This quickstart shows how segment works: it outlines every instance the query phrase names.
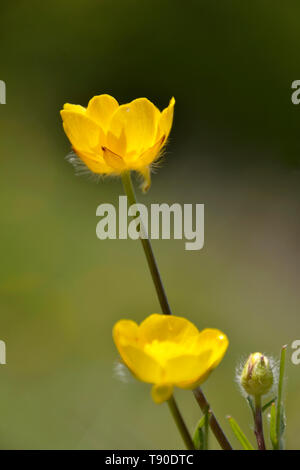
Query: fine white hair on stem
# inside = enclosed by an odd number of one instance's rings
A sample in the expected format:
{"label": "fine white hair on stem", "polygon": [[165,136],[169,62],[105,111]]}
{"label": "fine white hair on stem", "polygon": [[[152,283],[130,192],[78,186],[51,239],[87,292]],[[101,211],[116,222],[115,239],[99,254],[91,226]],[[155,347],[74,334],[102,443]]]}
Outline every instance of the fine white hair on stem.
{"label": "fine white hair on stem", "polygon": [[[268,359],[273,375],[273,382],[272,386],[268,392],[263,396],[267,397],[270,395],[275,393],[277,388],[279,376],[279,361],[273,357],[262,353]],[[243,397],[247,399],[248,395],[241,384],[241,377],[244,366],[250,355],[243,355],[239,360],[235,370],[235,381]]]}

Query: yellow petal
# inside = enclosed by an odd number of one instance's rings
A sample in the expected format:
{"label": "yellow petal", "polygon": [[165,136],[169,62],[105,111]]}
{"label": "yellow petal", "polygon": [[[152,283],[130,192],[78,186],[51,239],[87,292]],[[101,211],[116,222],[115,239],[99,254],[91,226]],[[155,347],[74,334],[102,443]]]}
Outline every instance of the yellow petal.
{"label": "yellow petal", "polygon": [[63,125],[65,132],[69,139],[73,147],[79,150],[93,151],[102,144],[103,146],[105,143],[105,137],[101,128],[97,124],[82,113],[66,110],[62,110],[61,114],[63,121]]}
{"label": "yellow petal", "polygon": [[174,384],[182,388],[190,388],[192,384],[209,371],[211,362],[210,359],[212,354],[212,350],[208,350],[197,356],[193,355],[182,355],[169,359],[165,367],[166,372],[165,379],[166,381]]}
{"label": "yellow petal", "polygon": [[159,137],[163,136],[165,137],[164,144],[166,143],[172,127],[174,111],[175,101],[174,96],[170,101],[169,106],[162,111],[160,120],[159,125]]}
{"label": "yellow petal", "polygon": [[95,154],[87,152],[76,150],[74,147],[74,151],[78,156],[84,163],[93,173],[102,174],[109,174],[114,172],[114,171],[111,167],[106,164],[101,154]]}
{"label": "yellow petal", "polygon": [[160,404],[170,398],[173,392],[173,387],[170,385],[153,385],[151,392],[151,394],[152,398],[155,403]]}
{"label": "yellow petal", "polygon": [[124,362],[131,371],[139,380],[150,383],[154,383],[161,382],[163,373],[159,364],[141,349],[138,343],[138,327],[136,323],[129,320],[121,320],[113,327],[113,337],[117,348]]}
{"label": "yellow petal", "polygon": [[165,140],[165,136],[162,136],[156,143],[156,144],[141,154],[141,155],[136,162],[136,168],[138,169],[141,167],[147,166],[149,165],[155,160],[159,157],[159,153],[161,148],[162,147]]}
{"label": "yellow petal", "polygon": [[202,361],[205,367],[201,370],[198,370],[198,377],[192,383],[190,380],[177,385],[182,388],[195,388],[203,383],[208,377],[211,372],[221,361],[227,349],[229,342],[227,337],[224,333],[219,330],[215,329],[205,329],[200,332],[197,342],[199,344],[196,344],[194,350],[198,349],[199,353],[199,358],[201,358],[203,354],[208,354],[208,357],[206,361]]}
{"label": "yellow petal", "polygon": [[137,344],[139,327],[138,327],[137,323],[131,320],[120,320],[114,325],[113,330],[113,338],[115,342],[117,347],[126,345],[131,344]]}
{"label": "yellow petal", "polygon": [[212,350],[212,355],[210,361],[211,363],[209,368],[214,369],[219,364],[224,356],[229,344],[227,336],[221,331],[217,329],[212,329],[208,328],[201,331],[199,336],[198,345],[201,350],[210,349]]}
{"label": "yellow petal", "polygon": [[126,163],[125,163],[123,158],[117,154],[113,152],[106,147],[102,147],[103,155],[103,157],[107,165],[115,171],[117,172],[121,172],[125,170],[126,168]]}
{"label": "yellow petal", "polygon": [[94,120],[103,130],[106,133],[108,129],[113,113],[118,109],[119,105],[117,101],[111,96],[106,94],[102,94],[94,97],[89,101],[87,109],[87,116]]}
{"label": "yellow petal", "polygon": [[140,326],[140,337],[142,342],[151,342],[155,340],[162,341],[168,341],[185,343],[191,341],[191,339],[197,337],[199,333],[198,329],[189,321],[185,318],[172,315],[152,314],[143,321]]}
{"label": "yellow petal", "polygon": [[107,147],[112,151],[123,157],[132,152],[138,157],[141,153],[154,145],[157,132],[158,124],[161,114],[157,108],[146,98],[139,98],[128,104],[120,106],[113,115],[111,121],[107,137]]}
{"label": "yellow petal", "polygon": [[149,383],[154,383],[161,382],[163,376],[163,372],[160,364],[138,347],[129,345],[118,348],[120,354],[123,360],[127,366],[131,371],[139,380]]}
{"label": "yellow petal", "polygon": [[86,112],[86,108],[80,105],[76,105],[68,103],[65,103],[63,109],[66,110],[80,113],[85,114]]}

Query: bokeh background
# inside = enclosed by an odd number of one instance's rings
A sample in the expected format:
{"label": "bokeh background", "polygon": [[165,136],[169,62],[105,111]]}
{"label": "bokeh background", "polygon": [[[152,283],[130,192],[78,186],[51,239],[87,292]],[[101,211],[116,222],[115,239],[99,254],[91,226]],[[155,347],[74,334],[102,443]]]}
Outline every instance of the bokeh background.
{"label": "bokeh background", "polygon": [[[225,418],[228,413],[237,418],[253,442],[250,413],[234,381],[236,364],[249,353],[258,350],[278,357],[281,346],[300,338],[299,309],[300,108],[291,103],[291,82],[300,78],[299,41],[299,1],[252,0],[248,1],[182,0],[17,0],[1,4],[0,53],[1,61],[0,78],[7,83],[7,104],[0,106],[1,197],[0,336],[7,344],[7,365],[0,366],[0,447],[6,449],[148,449],[181,448],[181,440],[165,405],[155,406],[150,399],[150,387],[123,376],[110,332],[115,321],[125,317],[139,321],[149,314],[160,310],[140,244],[130,240],[99,241],[96,237],[96,207],[103,202],[117,203],[122,190],[120,180],[93,181],[76,175],[65,159],[70,147],[61,127],[59,111],[65,101],[85,105],[94,94],[110,93],[122,103],[144,95],[163,109],[173,94],[176,98],[175,120],[168,151],[147,195],[137,194],[141,202],[205,203],[205,248],[199,252],[185,251],[183,241],[157,241],[153,243],[173,311],[192,319],[200,328],[208,326],[222,328],[230,338],[230,347],[224,361],[203,387],[211,404],[235,446],[239,447]],[[299,449],[300,406],[299,402],[300,366],[293,366],[289,347],[287,377],[287,447]],[[178,390],[176,396],[191,430],[201,415],[190,393]]]}

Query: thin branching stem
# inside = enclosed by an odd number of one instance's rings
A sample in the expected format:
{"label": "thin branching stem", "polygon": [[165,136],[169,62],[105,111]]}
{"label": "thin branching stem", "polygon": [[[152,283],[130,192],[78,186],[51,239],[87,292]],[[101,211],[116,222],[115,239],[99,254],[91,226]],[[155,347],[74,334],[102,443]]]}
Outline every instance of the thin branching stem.
{"label": "thin branching stem", "polygon": [[[140,238],[145,254],[158,297],[163,313],[170,316],[172,313],[166,294],[160,274],[154,255],[150,240],[147,236],[146,238]],[[223,450],[233,450],[226,436],[212,411],[211,413],[210,420],[210,427],[220,445]],[[122,173],[122,180],[125,192],[128,198],[129,204],[132,205],[137,203],[133,186],[130,172],[127,171]],[[200,387],[199,387],[194,391],[194,395],[203,413],[206,411],[209,406],[208,402]]]}

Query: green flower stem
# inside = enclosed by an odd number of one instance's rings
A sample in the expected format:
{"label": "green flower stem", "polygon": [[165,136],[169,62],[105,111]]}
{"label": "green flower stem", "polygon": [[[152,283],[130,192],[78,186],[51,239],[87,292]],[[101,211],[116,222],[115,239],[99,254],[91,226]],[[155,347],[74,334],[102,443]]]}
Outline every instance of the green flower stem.
{"label": "green flower stem", "polygon": [[[170,315],[172,314],[164,288],[160,274],[154,255],[150,241],[148,238],[140,238],[148,264],[158,297],[160,304],[162,310],[164,314]],[[130,205],[136,204],[137,203],[134,190],[132,183],[130,172],[125,172],[122,174],[122,178],[124,189],[126,194]]]}
{"label": "green flower stem", "polygon": [[260,395],[255,397],[255,430],[254,430],[256,437],[258,448],[260,450],[266,450],[266,449],[263,430],[262,409],[261,404],[261,397]]}
{"label": "green flower stem", "polygon": [[[149,238],[140,238],[144,250],[156,291],[163,313],[170,316],[172,313],[164,288]],[[211,411],[210,426],[219,444],[223,450],[233,450],[228,440],[218,422],[214,414]],[[129,202],[132,205],[137,203],[133,186],[130,171],[126,172],[123,172],[122,177],[123,186]],[[203,413],[209,406],[205,396],[199,386],[194,392],[195,397]]]}
{"label": "green flower stem", "polygon": [[170,399],[167,402],[170,410],[178,429],[185,444],[187,449],[189,450],[193,450],[195,449],[193,441],[185,423],[179,410],[176,402],[173,396],[173,394]]}

